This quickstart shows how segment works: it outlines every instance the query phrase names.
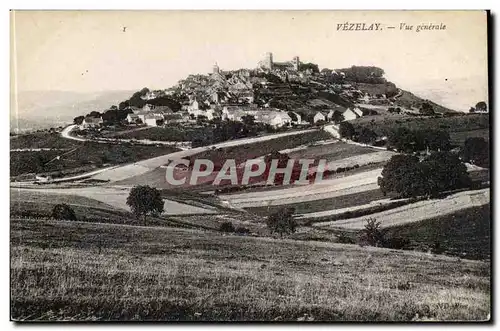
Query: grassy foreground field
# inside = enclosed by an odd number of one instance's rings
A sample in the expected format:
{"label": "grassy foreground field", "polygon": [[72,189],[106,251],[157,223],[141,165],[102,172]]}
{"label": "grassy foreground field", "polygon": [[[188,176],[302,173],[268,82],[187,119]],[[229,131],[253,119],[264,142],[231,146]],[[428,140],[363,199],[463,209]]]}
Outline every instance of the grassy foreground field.
{"label": "grassy foreground field", "polygon": [[274,321],[367,320],[390,321],[433,320],[487,320],[490,312],[489,263],[411,252],[326,243],[246,237],[182,229],[52,221],[34,221],[11,219],[11,315],[14,320],[262,320]]}

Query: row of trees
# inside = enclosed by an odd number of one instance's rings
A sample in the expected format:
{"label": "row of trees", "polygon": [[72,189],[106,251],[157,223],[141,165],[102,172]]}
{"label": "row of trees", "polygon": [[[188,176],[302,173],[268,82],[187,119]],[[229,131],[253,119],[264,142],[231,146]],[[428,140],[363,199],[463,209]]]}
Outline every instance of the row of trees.
{"label": "row of trees", "polygon": [[462,151],[462,159],[467,162],[483,167],[490,168],[490,150],[489,141],[481,137],[472,137],[465,140],[464,145]]}
{"label": "row of trees", "polygon": [[471,183],[466,167],[455,154],[448,152],[437,152],[430,155],[421,161],[416,156],[406,155],[394,155],[384,167],[381,175],[378,179],[378,184],[384,195],[390,193],[394,193],[403,198],[419,197],[421,196],[434,197],[442,192],[462,188],[469,187]]}
{"label": "row of trees", "polygon": [[487,112],[488,108],[488,107],[486,103],[487,102],[481,101],[474,106],[476,107],[471,107],[469,111],[470,113],[481,112]]}
{"label": "row of trees", "polygon": [[345,74],[345,79],[349,81],[360,83],[364,83],[379,84],[387,82],[383,77],[385,73],[383,69],[373,66],[353,66],[349,68],[338,69],[340,70],[336,70]]}
{"label": "row of trees", "polygon": [[[404,127],[400,127],[391,131],[387,138],[387,147],[393,149],[406,153],[412,153],[425,150],[436,151],[447,151],[451,149],[451,140],[448,132],[441,130],[428,129],[420,130],[422,129],[412,130]],[[341,137],[368,144],[373,144],[379,137],[375,131],[366,127],[362,127],[358,133],[350,122],[342,122],[339,126],[339,133]]]}
{"label": "row of trees", "polygon": [[400,127],[390,132],[388,136],[388,147],[406,153],[412,153],[424,150],[439,151],[448,151],[451,147],[451,140],[448,132],[441,130],[426,129],[420,130],[421,129],[413,130],[404,127]]}

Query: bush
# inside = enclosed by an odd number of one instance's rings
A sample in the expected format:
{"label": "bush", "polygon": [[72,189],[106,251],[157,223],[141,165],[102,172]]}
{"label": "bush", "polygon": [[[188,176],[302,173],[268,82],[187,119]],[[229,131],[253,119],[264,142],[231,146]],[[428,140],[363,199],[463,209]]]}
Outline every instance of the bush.
{"label": "bush", "polygon": [[393,237],[384,238],[384,240],[383,247],[387,248],[396,249],[407,249],[410,243],[409,239],[397,236],[391,236]]}
{"label": "bush", "polygon": [[72,220],[76,221],[77,219],[75,213],[71,207],[69,205],[65,204],[58,204],[53,207],[51,216],[56,219],[61,220]]}
{"label": "bush", "polygon": [[472,137],[466,139],[464,143],[462,150],[462,156],[464,160],[473,164],[483,167],[490,167],[489,142],[483,138],[479,137]]}
{"label": "bush", "polygon": [[347,244],[355,244],[355,239],[350,236],[344,232],[340,232],[337,236],[337,241],[338,243]]}
{"label": "bush", "polygon": [[372,246],[378,247],[382,247],[385,241],[384,238],[385,233],[381,228],[381,223],[377,221],[373,217],[366,220],[365,228],[362,230],[361,237],[361,241],[366,244]]}
{"label": "bush", "polygon": [[241,226],[237,228],[236,228],[235,232],[238,234],[240,234],[245,235],[250,234],[250,230],[247,228]]}
{"label": "bush", "polygon": [[235,231],[234,224],[233,226],[232,222],[225,222],[221,224],[219,228],[219,231],[224,232],[230,233]]}
{"label": "bush", "polygon": [[267,221],[267,225],[271,232],[272,233],[278,233],[281,237],[285,234],[295,233],[297,224],[293,217],[294,209],[292,208],[282,208],[276,212],[269,215]]}

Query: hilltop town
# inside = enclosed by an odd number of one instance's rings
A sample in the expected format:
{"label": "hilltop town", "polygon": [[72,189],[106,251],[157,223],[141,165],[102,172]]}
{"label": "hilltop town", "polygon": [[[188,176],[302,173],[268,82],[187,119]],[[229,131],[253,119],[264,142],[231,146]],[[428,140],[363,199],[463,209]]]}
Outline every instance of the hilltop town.
{"label": "hilltop town", "polygon": [[353,120],[368,115],[377,115],[380,110],[385,111],[392,109],[399,114],[422,115],[451,114],[453,111],[427,100],[423,100],[406,91],[401,90],[384,78],[384,72],[382,68],[357,66],[341,69],[319,69],[317,64],[302,62],[297,55],[291,61],[275,62],[272,53],[266,53],[253,69],[223,70],[216,63],[209,74],[193,74],[181,80],[174,86],[161,90],[151,90],[145,88],[137,92],[129,99],[103,112],[96,112],[75,118],[80,130],[98,129],[107,123],[114,123],[116,119],[125,120],[130,125],[144,125],[154,127],[175,124],[189,124],[193,125],[212,121],[227,120],[242,122],[247,115],[255,122],[276,129],[292,126],[296,127]]}

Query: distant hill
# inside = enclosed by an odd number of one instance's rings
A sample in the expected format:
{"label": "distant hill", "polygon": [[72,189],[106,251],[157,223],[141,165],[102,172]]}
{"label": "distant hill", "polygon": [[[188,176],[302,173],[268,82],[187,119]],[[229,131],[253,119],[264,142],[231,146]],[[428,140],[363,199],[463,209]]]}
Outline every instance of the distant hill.
{"label": "distant hill", "polygon": [[17,93],[17,97],[11,93],[10,129],[14,132],[55,127],[71,123],[76,116],[89,113],[94,110],[101,111],[107,109],[112,105],[116,105],[121,101],[129,97],[134,91],[118,91],[96,92],[83,93],[66,91],[25,91]]}

